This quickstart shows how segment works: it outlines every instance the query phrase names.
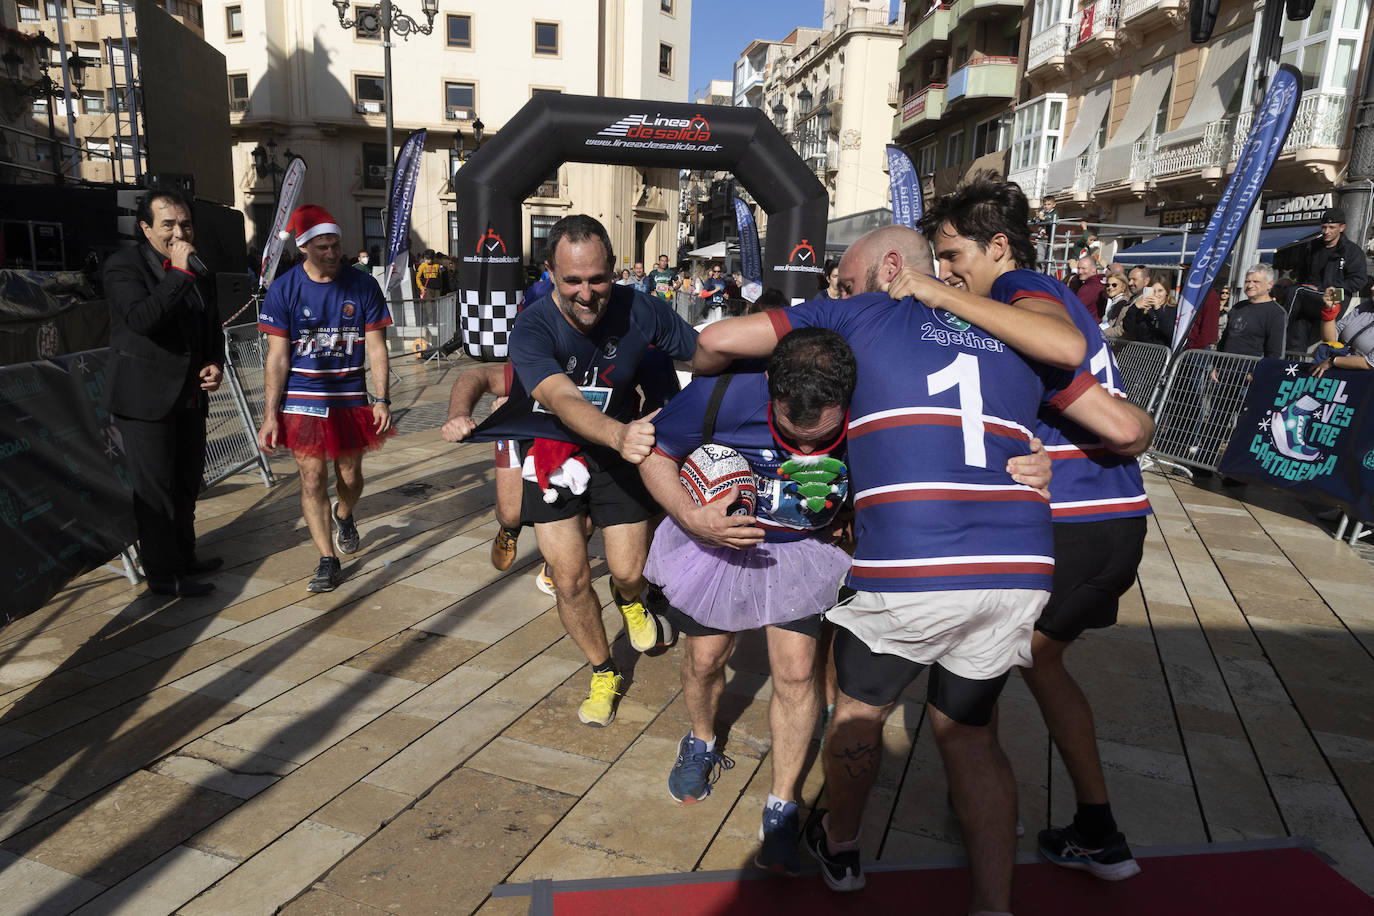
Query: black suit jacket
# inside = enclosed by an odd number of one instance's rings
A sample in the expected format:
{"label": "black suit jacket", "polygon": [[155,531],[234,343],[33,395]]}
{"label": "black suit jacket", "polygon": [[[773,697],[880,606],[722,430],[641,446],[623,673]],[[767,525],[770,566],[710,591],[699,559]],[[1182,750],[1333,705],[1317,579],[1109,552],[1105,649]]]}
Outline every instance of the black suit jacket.
{"label": "black suit jacket", "polygon": [[159,420],[171,413],[189,381],[206,363],[224,364],[224,342],[208,287],[183,271],[163,268],[163,259],[149,245],[142,243],[119,251],[107,258],[103,270],[104,289],[111,313],[110,344],[115,352],[107,406],[113,413],[142,420]]}

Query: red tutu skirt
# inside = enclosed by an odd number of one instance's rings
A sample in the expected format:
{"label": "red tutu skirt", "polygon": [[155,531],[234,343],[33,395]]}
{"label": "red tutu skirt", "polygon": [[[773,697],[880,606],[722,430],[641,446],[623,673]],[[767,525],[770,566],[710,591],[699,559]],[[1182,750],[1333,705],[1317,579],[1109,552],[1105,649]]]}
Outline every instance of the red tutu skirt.
{"label": "red tutu skirt", "polygon": [[395,434],[394,427],[385,434],[377,433],[372,406],[332,407],[326,418],[290,413],[280,414],[281,441],[297,455],[334,460],[344,453],[370,451],[381,447],[388,437]]}

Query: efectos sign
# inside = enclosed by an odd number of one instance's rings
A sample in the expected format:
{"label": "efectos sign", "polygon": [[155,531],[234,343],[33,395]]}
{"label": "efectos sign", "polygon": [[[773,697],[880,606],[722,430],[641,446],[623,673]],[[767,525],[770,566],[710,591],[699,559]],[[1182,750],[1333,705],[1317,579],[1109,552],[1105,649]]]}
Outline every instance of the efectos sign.
{"label": "efectos sign", "polygon": [[467,354],[484,359],[505,359],[507,338],[523,283],[522,203],[552,171],[565,162],[731,171],[768,215],[766,243],[763,254],[763,287],[776,286],[793,300],[814,297],[824,255],[828,200],[825,188],[763,112],[755,109],[541,93],[527,104],[455,174],[453,184],[457,205],[461,293],[459,316]]}

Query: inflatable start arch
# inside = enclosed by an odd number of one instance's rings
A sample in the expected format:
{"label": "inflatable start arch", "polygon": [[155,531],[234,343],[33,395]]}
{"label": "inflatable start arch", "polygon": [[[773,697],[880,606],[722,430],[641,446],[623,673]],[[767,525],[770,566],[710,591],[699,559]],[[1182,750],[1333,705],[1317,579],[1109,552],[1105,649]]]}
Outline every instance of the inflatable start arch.
{"label": "inflatable start arch", "polygon": [[504,359],[507,355],[507,337],[523,286],[522,203],[549,174],[565,162],[731,171],[768,215],[766,246],[763,252],[764,287],[776,286],[792,299],[813,298],[824,252],[828,204],[825,188],[762,111],[752,108],[696,105],[545,93],[529,101],[498,134],[476,151],[455,176],[461,285],[460,326],[467,354],[482,359]]}

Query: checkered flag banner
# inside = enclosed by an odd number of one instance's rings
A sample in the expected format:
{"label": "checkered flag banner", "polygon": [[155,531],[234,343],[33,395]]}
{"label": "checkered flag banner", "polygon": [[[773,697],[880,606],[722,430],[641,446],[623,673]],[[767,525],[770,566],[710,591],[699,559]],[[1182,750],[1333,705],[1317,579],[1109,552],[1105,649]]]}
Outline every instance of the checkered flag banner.
{"label": "checkered flag banner", "polygon": [[464,345],[468,355],[481,360],[507,359],[509,332],[517,313],[519,293],[509,294],[504,291],[493,291],[490,295],[491,302],[482,303],[480,291],[475,289],[463,289],[461,304],[461,317]]}

